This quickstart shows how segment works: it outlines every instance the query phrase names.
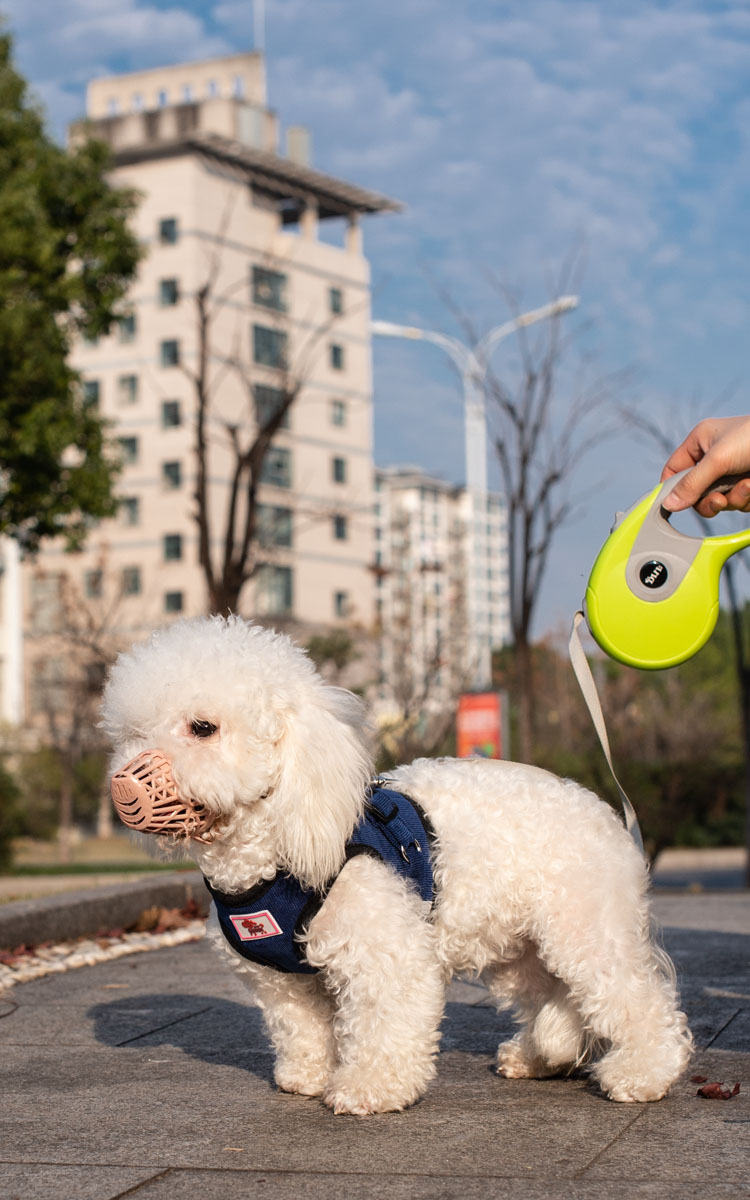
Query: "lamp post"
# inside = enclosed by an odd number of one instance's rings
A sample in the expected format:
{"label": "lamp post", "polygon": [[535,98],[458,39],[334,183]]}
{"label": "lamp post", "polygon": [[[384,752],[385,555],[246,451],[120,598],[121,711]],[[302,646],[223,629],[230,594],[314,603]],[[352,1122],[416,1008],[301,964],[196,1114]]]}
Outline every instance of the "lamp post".
{"label": "lamp post", "polygon": [[[466,594],[473,618],[477,612],[487,613],[487,549],[486,526],[487,504],[487,443],[484,383],[493,353],[498,344],[509,335],[539,321],[577,308],[579,297],[566,295],[538,308],[526,312],[488,331],[473,349],[451,336],[435,331],[378,320],[372,321],[371,330],[374,335],[430,342],[442,348],[456,364],[462,379],[465,425],[465,450],[466,484],[469,497],[471,526],[469,565],[471,585]],[[470,620],[470,627],[476,631],[473,639],[474,687],[478,690],[488,687],[491,680],[491,648],[487,629],[481,631],[476,620]],[[479,578],[482,582],[481,588],[475,586]]]}

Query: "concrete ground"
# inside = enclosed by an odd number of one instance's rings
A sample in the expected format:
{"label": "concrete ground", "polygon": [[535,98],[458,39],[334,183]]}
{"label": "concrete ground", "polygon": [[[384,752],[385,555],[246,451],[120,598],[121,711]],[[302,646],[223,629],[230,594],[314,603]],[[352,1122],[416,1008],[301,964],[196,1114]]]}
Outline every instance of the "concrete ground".
{"label": "concrete ground", "polygon": [[[675,1200],[750,1196],[750,975],[748,964],[750,894],[726,891],[712,894],[659,894],[654,903],[673,957],[698,1047],[693,1065],[666,1100],[652,1105],[619,1105],[606,1100],[583,1078],[512,1082],[493,1075],[492,1058],[499,1039],[511,1031],[509,1018],[496,1015],[480,985],[455,983],[449,995],[438,1075],[423,1101],[407,1112],[363,1118],[332,1115],[320,1102],[277,1093],[271,1080],[271,1059],[258,1013],[248,1006],[244,987],[204,942],[134,956],[17,986],[0,999],[0,1199],[14,1200],[111,1200],[126,1196],[144,1200],[225,1200],[260,1197],[338,1200],[358,1196],[416,1200],[487,1197]],[[742,1087],[729,1101],[699,1099],[692,1074]]]}

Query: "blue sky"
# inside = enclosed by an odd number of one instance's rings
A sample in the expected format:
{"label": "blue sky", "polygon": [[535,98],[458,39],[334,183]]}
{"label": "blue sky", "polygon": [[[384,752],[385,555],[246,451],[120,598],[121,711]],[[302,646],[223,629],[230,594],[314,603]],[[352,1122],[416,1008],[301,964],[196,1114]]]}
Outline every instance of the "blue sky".
{"label": "blue sky", "polygon": [[[585,253],[580,310],[567,320],[595,375],[630,367],[629,397],[672,427],[677,442],[694,413],[749,409],[750,240],[747,215],[750,190],[750,6],[743,2],[612,0],[466,0],[380,0],[376,5],[340,0],[266,0],[266,35],[270,102],[285,123],[311,126],[315,166],[405,201],[404,215],[373,218],[366,225],[366,248],[372,264],[376,316],[459,333],[440,290],[447,291],[480,332],[507,319],[507,308],[493,279],[513,289],[527,308],[545,302],[563,259],[579,244]],[[17,62],[46,106],[55,132],[82,113],[85,82],[92,76],[251,48],[252,0],[150,3],[145,0],[65,0],[63,22],[48,0],[0,0],[16,42]],[[379,462],[413,461],[452,480],[464,476],[461,397],[449,363],[433,348],[379,340],[375,346],[376,451]],[[582,593],[591,563],[616,508],[624,508],[655,482],[661,462],[650,447],[623,433],[580,467],[575,490],[589,496],[585,513],[561,535],[542,599],[538,631],[566,622]],[[512,381],[518,357],[508,340],[495,357],[497,372]]]}

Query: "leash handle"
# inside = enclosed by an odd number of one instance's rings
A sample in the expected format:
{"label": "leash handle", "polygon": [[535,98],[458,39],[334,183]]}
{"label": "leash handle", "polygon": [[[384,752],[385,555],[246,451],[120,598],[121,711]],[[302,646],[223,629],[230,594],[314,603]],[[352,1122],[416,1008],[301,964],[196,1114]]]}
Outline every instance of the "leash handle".
{"label": "leash handle", "polygon": [[580,639],[579,626],[585,620],[583,612],[579,610],[574,617],[569,642],[569,652],[570,660],[582,694],[592,720],[613,779],[617,787],[622,805],[625,823],[627,829],[641,853],[645,857],[642,836],[635,811],[625,791],[618,780],[614,769],[606,726],[595,682]]}

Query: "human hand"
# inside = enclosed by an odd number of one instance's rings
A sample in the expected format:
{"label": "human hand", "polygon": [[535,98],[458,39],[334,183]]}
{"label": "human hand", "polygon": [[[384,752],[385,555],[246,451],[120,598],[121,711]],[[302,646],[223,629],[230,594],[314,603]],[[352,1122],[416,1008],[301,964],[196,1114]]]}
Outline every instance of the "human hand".
{"label": "human hand", "polygon": [[[665,481],[680,471],[693,467],[664,500],[663,507],[669,511],[679,511],[694,506],[703,517],[712,517],[724,510],[750,511],[750,416],[727,418],[711,418],[701,421],[671,455],[663,469],[661,479]],[[709,489],[724,475],[740,475],[744,477],[725,493]]]}

